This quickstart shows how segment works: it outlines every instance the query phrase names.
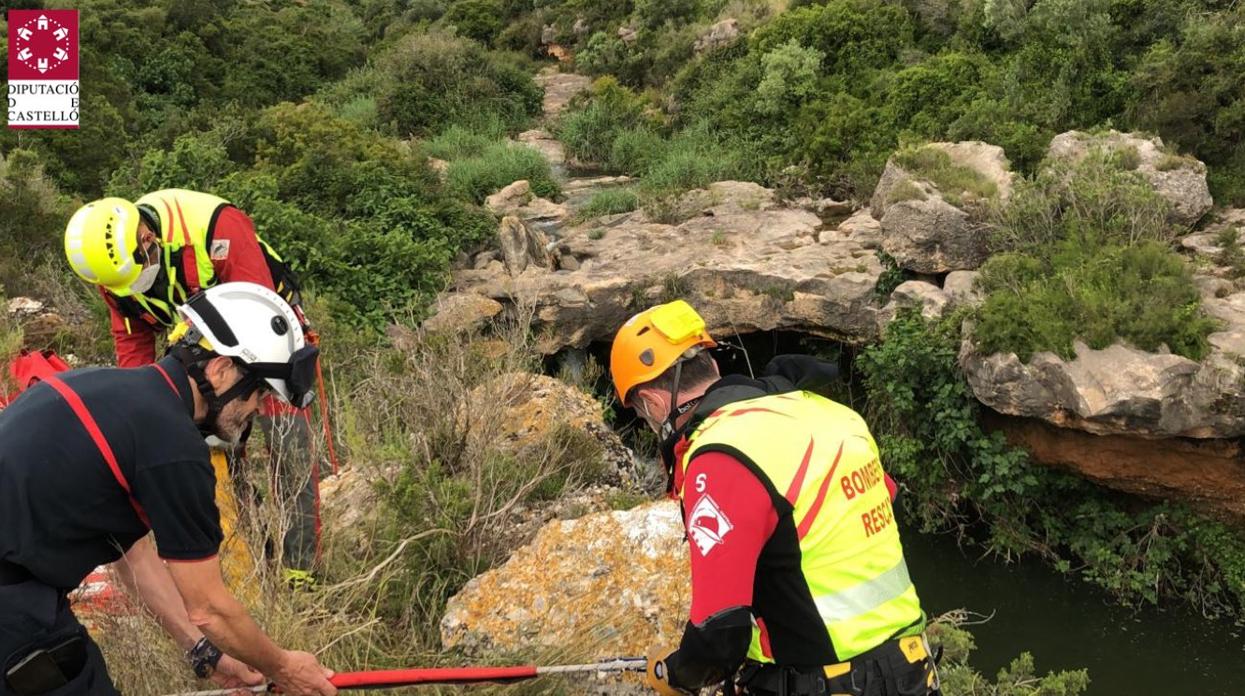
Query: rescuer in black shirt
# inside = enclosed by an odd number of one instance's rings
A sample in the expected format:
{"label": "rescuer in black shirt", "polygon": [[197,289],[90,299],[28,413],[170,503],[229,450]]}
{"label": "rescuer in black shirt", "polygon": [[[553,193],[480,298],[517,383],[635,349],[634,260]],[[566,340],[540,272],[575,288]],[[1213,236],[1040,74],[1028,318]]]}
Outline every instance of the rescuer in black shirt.
{"label": "rescuer in black shirt", "polygon": [[331,673],[309,654],[279,649],[224,586],[216,553],[223,536],[214,499],[215,481],[205,434],[236,442],[268,393],[299,408],[310,404],[317,352],[305,342],[297,315],[276,293],[253,283],[225,283],[198,294],[179,309],[186,322],[175,332],[169,355],[154,365],[130,369],[97,368],[74,371],[38,383],[0,413],[0,695],[116,694],[99,651],[70,610],[66,597],[97,565],[115,562],[121,582],[146,605],[187,655],[196,673],[228,688],[274,681],[284,693],[331,696],[337,691],[327,680]]}

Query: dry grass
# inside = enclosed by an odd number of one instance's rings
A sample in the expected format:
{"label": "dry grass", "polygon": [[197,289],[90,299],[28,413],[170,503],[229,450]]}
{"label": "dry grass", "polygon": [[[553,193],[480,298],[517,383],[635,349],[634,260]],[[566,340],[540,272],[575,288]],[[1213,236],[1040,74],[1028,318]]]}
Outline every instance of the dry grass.
{"label": "dry grass", "polygon": [[[440,649],[439,622],[446,600],[471,578],[504,560],[524,540],[512,537],[515,510],[550,498],[600,474],[600,447],[557,429],[516,449],[503,434],[508,408],[525,400],[520,381],[499,377],[537,369],[537,357],[526,329],[529,316],[497,325],[488,337],[425,336],[414,330],[395,331],[393,344],[347,356],[350,372],[369,376],[338,388],[338,427],[350,453],[349,464],[375,486],[380,511],[363,533],[327,524],[319,588],[310,592],[294,592],[281,583],[279,564],[263,558],[266,541],[270,558],[279,558],[285,514],[278,503],[246,504],[247,541],[255,559],[240,593],[259,622],[282,647],[310,650],[328,666],[340,671],[419,666],[463,665],[467,658]],[[162,636],[153,621],[139,617],[103,617],[98,620],[100,642],[118,686],[126,694],[162,694],[207,687],[194,682],[173,646]],[[593,661],[591,640],[561,650],[529,655],[492,655],[472,663],[509,664]],[[473,688],[511,693],[570,693],[578,691],[567,680],[544,679],[510,686]],[[252,478],[262,490],[266,467],[257,462]]]}

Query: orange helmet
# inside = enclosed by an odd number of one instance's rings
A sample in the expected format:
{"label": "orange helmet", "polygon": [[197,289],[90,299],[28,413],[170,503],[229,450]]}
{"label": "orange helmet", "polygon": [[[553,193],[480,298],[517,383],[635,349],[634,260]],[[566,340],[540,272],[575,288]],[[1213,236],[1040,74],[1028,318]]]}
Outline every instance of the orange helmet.
{"label": "orange helmet", "polygon": [[682,359],[693,356],[699,349],[712,348],[717,345],[707,333],[703,318],[685,301],[678,300],[653,307],[630,318],[618,331],[612,345],[610,359],[610,372],[616,390],[625,406],[630,392],[635,386],[654,380]]}

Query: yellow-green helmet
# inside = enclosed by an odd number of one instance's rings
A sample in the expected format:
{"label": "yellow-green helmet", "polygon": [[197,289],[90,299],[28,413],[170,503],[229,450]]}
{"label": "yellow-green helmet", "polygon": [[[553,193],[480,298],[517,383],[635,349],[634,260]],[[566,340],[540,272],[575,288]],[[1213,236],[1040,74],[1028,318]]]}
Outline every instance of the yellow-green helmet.
{"label": "yellow-green helmet", "polygon": [[64,243],[66,256],[74,272],[84,280],[101,285],[114,294],[124,296],[131,294],[129,288],[143,270],[133,257],[138,246],[139,211],[133,203],[122,198],[108,197],[86,204],[75,213],[67,224]]}

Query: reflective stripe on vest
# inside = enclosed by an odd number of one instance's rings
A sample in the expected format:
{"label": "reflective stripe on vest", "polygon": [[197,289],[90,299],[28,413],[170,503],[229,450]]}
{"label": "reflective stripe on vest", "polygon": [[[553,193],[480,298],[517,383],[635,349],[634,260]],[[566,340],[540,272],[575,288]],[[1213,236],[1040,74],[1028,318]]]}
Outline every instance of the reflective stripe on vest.
{"label": "reflective stripe on vest", "polygon": [[[849,408],[808,392],[795,392],[734,402],[713,412],[692,434],[682,467],[700,452],[717,450],[744,457],[767,478],[771,489],[788,500],[801,551],[801,570],[839,661],[850,659],[909,629],[920,631],[923,614],[905,562],[876,445],[862,418]],[[749,658],[761,662],[775,661],[763,645],[760,628],[754,628]]]}

